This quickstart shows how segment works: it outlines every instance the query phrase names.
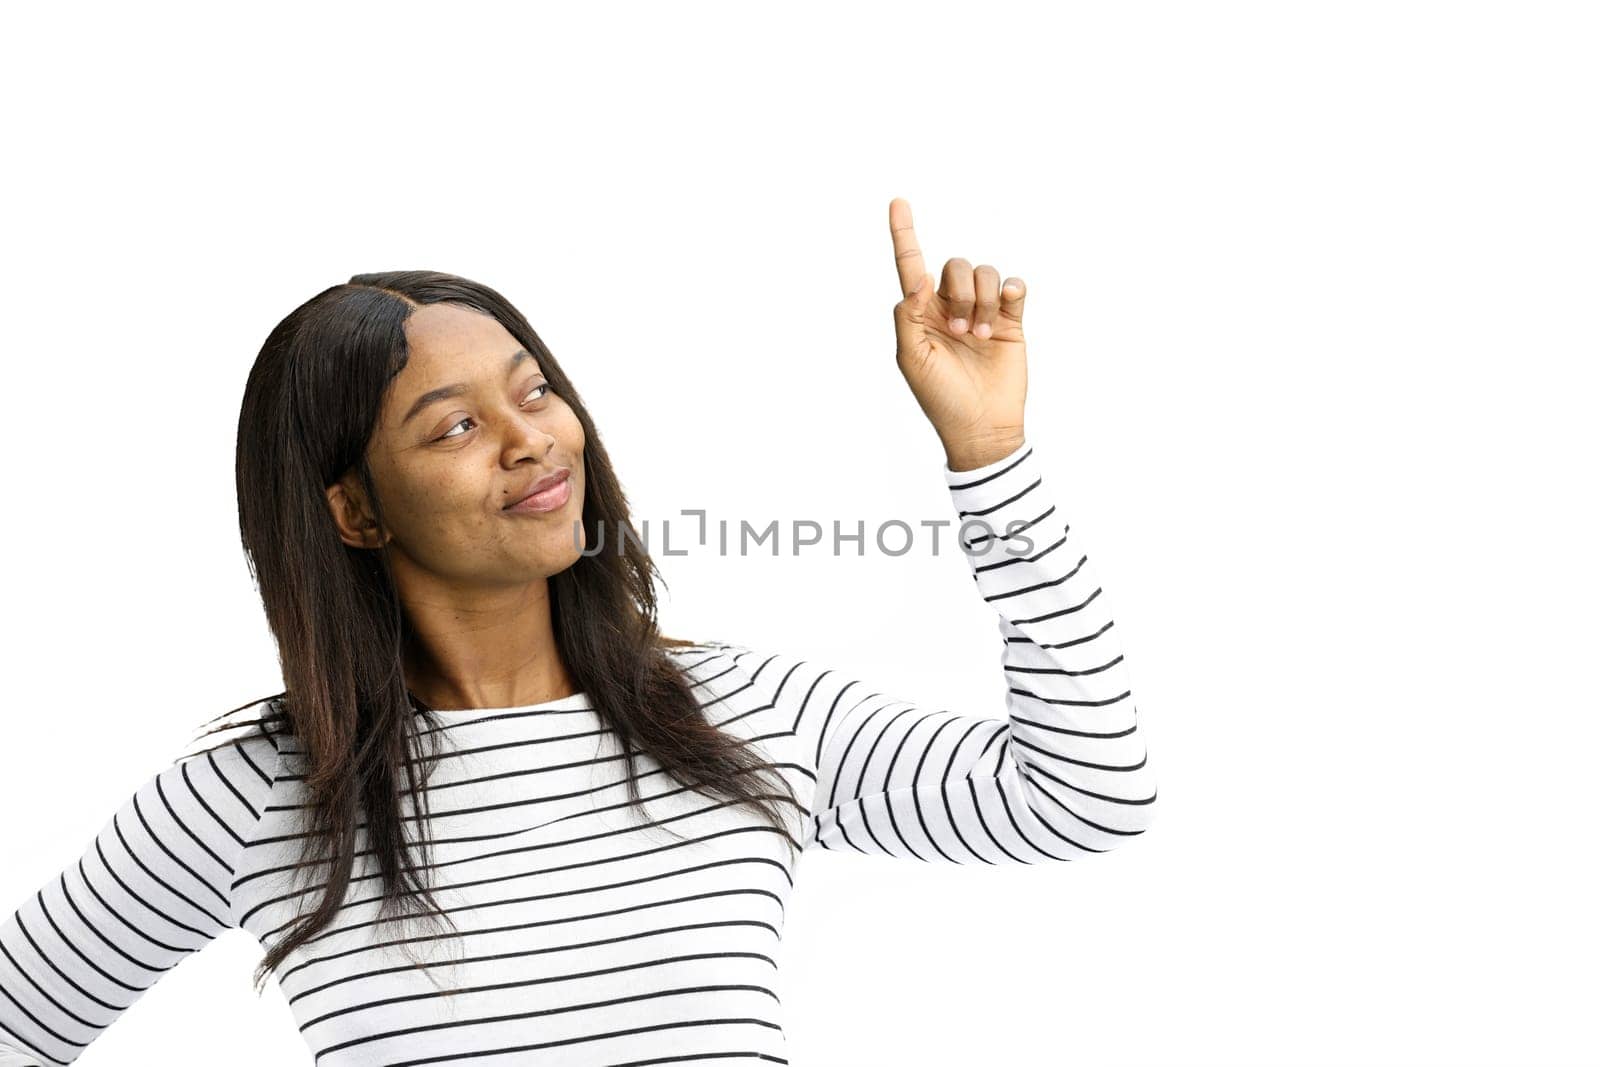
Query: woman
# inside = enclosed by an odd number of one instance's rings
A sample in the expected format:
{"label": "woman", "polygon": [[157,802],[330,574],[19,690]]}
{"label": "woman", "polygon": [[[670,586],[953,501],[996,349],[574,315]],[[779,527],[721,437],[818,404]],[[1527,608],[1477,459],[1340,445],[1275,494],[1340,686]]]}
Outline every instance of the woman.
{"label": "woman", "polygon": [[255,980],[275,973],[319,1065],[785,1063],[774,961],[798,852],[811,846],[949,863],[1024,863],[1082,858],[1122,844],[1149,826],[1156,792],[1111,621],[1082,547],[1045,483],[1024,433],[1023,283],[949,259],[936,292],[916,242],[906,201],[893,200],[889,218],[903,298],[894,308],[898,365],[945,448],[947,482],[978,592],[1000,615],[1007,719],[916,706],[794,657],[725,642],[669,640],[657,631],[653,563],[629,532],[627,500],[578,391],[523,317],[490,288],[431,271],[359,275],[308,300],[270,334],[247,380],[236,469],[242,535],[281,654],[285,691],[229,712],[127,801],[76,864],[46,884],[0,928],[0,1064],[67,1064],[162,974],[229,927],[247,928],[267,950]]}

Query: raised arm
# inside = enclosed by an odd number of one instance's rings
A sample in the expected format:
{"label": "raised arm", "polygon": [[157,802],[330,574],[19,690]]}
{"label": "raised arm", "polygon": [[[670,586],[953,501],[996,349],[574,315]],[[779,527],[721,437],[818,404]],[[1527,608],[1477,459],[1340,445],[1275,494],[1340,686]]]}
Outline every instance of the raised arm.
{"label": "raised arm", "polygon": [[271,792],[278,766],[274,740],[249,728],[255,717],[247,712],[236,717],[241,728],[197,739],[166,769],[146,780],[116,811],[77,861],[41,886],[0,925],[0,1067],[42,1067],[70,1063],[167,972],[237,922],[231,904],[231,889],[246,842],[256,827]]}
{"label": "raised arm", "polygon": [[1022,280],[956,257],[946,261],[936,292],[915,235],[908,202],[896,197],[888,212],[902,299],[894,307],[896,363],[946,450],[945,476],[961,528],[959,536],[979,592],[999,615],[1006,713],[1003,717],[918,705],[885,695],[857,680],[792,657],[726,645],[791,733],[815,781],[805,844],[951,862],[1028,862],[1066,860],[1111,849],[1149,826],[1156,792],[1108,605],[1084,548],[1046,482],[1023,431],[1026,372]]}
{"label": "raised arm", "polygon": [[792,655],[724,645],[796,738],[798,751],[815,778],[804,845],[939,862],[1029,863],[1072,859],[1109,850],[1143,832],[1152,822],[1156,790],[1123,656],[1106,599],[1080,537],[1072,531],[1026,441],[1015,452],[971,471],[944,471],[957,516],[968,524],[962,543],[979,593],[998,615],[1006,715],[999,717],[896,699],[853,677]]}

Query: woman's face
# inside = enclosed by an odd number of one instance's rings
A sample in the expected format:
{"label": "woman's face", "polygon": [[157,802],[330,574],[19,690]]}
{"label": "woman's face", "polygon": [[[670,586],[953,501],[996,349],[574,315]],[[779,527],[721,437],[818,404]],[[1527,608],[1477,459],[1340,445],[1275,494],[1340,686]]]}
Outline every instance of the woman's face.
{"label": "woman's face", "polygon": [[[537,363],[493,317],[451,304],[432,304],[415,309],[406,322],[409,362],[392,382],[366,455],[387,526],[380,537],[353,471],[328,489],[328,500],[344,543],[371,548],[387,539],[397,579],[411,586],[435,584],[505,588],[557,574],[579,559],[584,542],[580,519],[584,495],[584,432],[572,408],[551,390]],[[538,481],[566,468],[567,497],[547,509],[508,509]]]}

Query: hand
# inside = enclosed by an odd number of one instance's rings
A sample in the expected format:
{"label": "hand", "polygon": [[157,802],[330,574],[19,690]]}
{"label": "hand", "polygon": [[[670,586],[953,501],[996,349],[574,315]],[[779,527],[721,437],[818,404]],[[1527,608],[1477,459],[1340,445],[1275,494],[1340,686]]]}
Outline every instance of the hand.
{"label": "hand", "polygon": [[1024,442],[1023,413],[1026,388],[1026,359],[1022,320],[1025,286],[1020,278],[1010,276],[1002,287],[998,270],[986,263],[975,268],[964,258],[947,259],[937,293],[925,268],[913,229],[909,202],[897,197],[889,205],[890,228],[903,298],[894,308],[898,366],[944,446],[951,470],[973,469],[1008,455]]}

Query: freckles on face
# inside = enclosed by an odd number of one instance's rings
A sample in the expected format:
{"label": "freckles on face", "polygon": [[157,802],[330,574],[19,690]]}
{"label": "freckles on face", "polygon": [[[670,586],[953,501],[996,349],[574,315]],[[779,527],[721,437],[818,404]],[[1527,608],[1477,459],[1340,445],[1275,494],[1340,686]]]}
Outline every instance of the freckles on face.
{"label": "freckles on face", "polygon": [[[415,312],[407,327],[410,357],[391,385],[368,456],[385,514],[391,550],[438,574],[515,581],[555,573],[578,559],[585,540],[573,527],[581,517],[586,483],[583,459],[585,436],[575,410],[555,392],[536,362],[492,317],[447,305],[431,305]],[[541,514],[506,514],[504,505],[525,494],[535,480],[562,467],[569,468],[570,497],[559,509]]]}
{"label": "freckles on face", "polygon": [[[402,553],[424,568],[440,575],[492,575],[500,579],[532,578],[556,573],[575,561],[586,542],[580,526],[587,480],[583,459],[584,435],[575,414],[563,404],[565,415],[540,422],[547,447],[523,451],[518,448],[454,446],[405,446],[372,459],[373,475],[385,509],[391,551]],[[507,514],[503,508],[540,477],[560,467],[568,467],[570,494],[561,508],[540,514]]]}

